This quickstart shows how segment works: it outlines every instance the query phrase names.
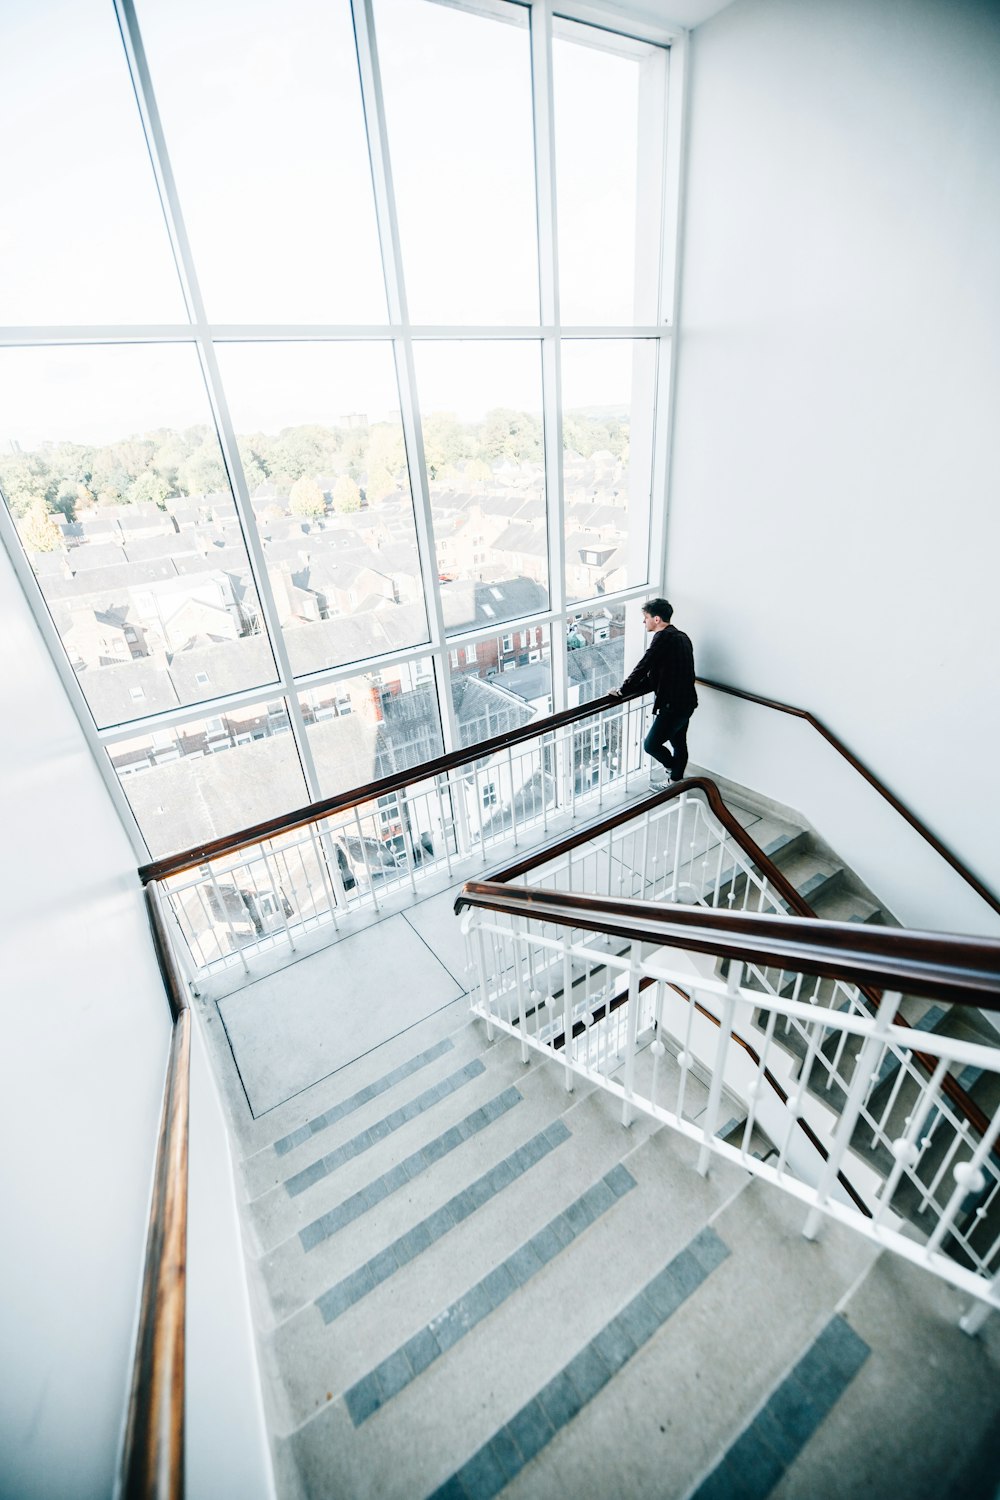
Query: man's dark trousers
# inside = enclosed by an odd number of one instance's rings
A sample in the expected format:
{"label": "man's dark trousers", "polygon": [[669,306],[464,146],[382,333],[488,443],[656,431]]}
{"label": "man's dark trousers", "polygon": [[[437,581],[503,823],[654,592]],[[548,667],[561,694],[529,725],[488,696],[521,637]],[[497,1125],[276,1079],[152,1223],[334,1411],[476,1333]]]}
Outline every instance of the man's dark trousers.
{"label": "man's dark trousers", "polygon": [[[690,712],[680,715],[669,709],[665,709],[654,717],[644,742],[644,750],[667,769],[670,780],[675,781],[682,779],[687,764],[688,752],[686,735],[691,716]],[[672,749],[672,755],[666,747],[668,741]]]}

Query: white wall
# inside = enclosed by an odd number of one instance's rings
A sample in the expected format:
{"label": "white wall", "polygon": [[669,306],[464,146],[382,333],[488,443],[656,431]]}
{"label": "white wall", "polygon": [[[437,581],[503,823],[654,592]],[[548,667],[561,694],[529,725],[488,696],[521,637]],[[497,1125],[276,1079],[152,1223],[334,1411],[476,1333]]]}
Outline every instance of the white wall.
{"label": "white wall", "polygon": [[[693,33],[688,187],[667,581],[678,625],[693,634],[700,673],[809,708],[822,719],[996,891],[1000,892],[996,750],[1000,735],[996,601],[1000,532],[1000,208],[1000,5],[954,0],[738,0]],[[739,779],[739,742],[731,741],[731,764],[715,768]],[[837,846],[836,806],[819,828]],[[703,756],[696,717],[690,734],[693,760]]]}
{"label": "white wall", "polygon": [[[23,1500],[107,1500],[113,1487],[128,1380],[170,1027],[169,1012],[149,933],[136,862],[4,550],[0,544],[0,701],[5,709],[0,754],[0,1093],[0,1494]],[[225,1493],[267,1500],[273,1492],[226,1128],[199,1035],[192,1047],[191,1152],[188,1250],[187,1407],[187,1491],[193,1500],[213,1500]]]}
{"label": "white wall", "polygon": [[109,1496],[123,1411],[169,1032],[169,1014],[151,945],[132,852],[0,544],[0,699],[4,712],[0,749],[0,1107],[2,1229],[0,1233],[0,1492],[23,1500]]}
{"label": "white wall", "polygon": [[224,1113],[200,1032],[196,1025],[192,1039],[191,1108],[190,1123],[188,1313],[186,1349],[186,1492],[190,1500],[273,1500],[274,1490],[234,1181]]}

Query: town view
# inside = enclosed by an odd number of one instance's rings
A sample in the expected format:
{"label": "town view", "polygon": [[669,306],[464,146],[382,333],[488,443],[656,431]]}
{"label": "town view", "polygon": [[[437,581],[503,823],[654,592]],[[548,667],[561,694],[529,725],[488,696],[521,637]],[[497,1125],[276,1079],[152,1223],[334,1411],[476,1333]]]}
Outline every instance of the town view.
{"label": "town view", "polygon": [[[117,726],[260,687],[260,700],[172,727],[142,730],[109,750],[152,852],[171,852],[309,801],[215,429],[202,425],[178,431],[162,429],[99,445],[53,442],[0,455],[0,485],[63,643],[99,727]],[[425,583],[421,573],[401,422],[353,412],[330,421],[237,438],[282,639],[300,688],[300,703],[325,796],[427,760],[443,749],[430,650],[401,664],[390,657],[429,641]],[[550,607],[541,419],[534,413],[498,407],[474,423],[440,411],[424,417],[423,433],[434,528],[437,579],[446,633],[463,640],[449,650],[454,711],[463,746],[529,722],[551,708],[548,625],[523,622]],[[601,606],[601,596],[627,586],[629,425],[627,411],[580,410],[564,417],[565,559],[567,600],[582,601],[565,619],[570,705],[604,694],[622,678],[623,611]],[[310,686],[310,675],[365,662],[356,675]]]}

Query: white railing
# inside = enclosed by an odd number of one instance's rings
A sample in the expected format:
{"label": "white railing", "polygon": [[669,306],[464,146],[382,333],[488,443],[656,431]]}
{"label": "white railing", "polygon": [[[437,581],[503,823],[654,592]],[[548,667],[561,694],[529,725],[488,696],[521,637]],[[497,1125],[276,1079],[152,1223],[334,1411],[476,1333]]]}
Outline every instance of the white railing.
{"label": "white railing", "polygon": [[[798,1196],[811,1210],[806,1232],[813,1232],[822,1213],[841,1219],[990,1304],[1000,1306],[1000,1173],[993,1148],[1000,1130],[1000,1112],[978,1133],[944,1092],[948,1075],[967,1085],[984,1073],[1000,1074],[1000,1047],[905,1026],[904,1013],[926,1011],[928,1002],[886,994],[877,1007],[852,983],[715,959],[470,906],[463,918],[476,985],[473,1009],[496,1027],[558,1063],[570,1088],[581,1077],[621,1099],[625,1123],[637,1108],[700,1143],[702,1170],[713,1153],[736,1161]],[[770,884],[697,794],[686,793],[510,879],[511,886],[784,914],[784,906]]]}
{"label": "white railing", "polygon": [[399,892],[415,892],[432,877],[462,878],[526,837],[544,838],[649,789],[648,772],[640,748],[645,726],[642,699],[604,707],[483,756],[472,749],[461,763],[203,863],[161,882],[191,980],[237,965],[249,974],[252,957],[285,947],[290,955],[310,933],[325,928],[335,934],[344,918],[357,910],[377,910]]}

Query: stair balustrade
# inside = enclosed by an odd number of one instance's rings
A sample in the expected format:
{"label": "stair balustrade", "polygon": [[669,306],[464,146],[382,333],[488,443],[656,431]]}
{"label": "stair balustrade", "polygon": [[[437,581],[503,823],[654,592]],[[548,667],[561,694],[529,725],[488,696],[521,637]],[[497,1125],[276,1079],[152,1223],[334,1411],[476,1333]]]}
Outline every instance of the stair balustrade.
{"label": "stair balustrade", "polygon": [[1000,1306],[1000,1174],[997,1161],[1000,1112],[962,1106],[961,1078],[983,1080],[993,1101],[1000,1097],[1000,1046],[907,1023],[904,1010],[934,999],[1000,1009],[1000,943],[812,920],[799,912],[803,904],[747,834],[716,817],[712,784],[694,781],[508,867],[488,882],[469,882],[459,900],[475,984],[473,1011],[520,1043],[522,1056],[541,1051],[562,1069],[568,1090],[581,1078],[619,1098],[626,1125],[638,1109],[699,1143],[702,1171],[713,1155],[738,1162],[799,1198],[808,1208],[807,1232],[814,1233],[822,1215],[836,1218],[941,1276],[984,1306]]}
{"label": "stair balustrade", "polygon": [[525,837],[540,838],[649,787],[640,743],[644,732],[642,700],[608,699],[528,724],[520,730],[443,757],[286,816],[143,867],[140,878],[159,881],[192,979],[239,964],[247,973],[252,956],[283,947],[290,952],[314,930],[328,928],[333,936],[346,916],[356,911],[378,911],[386,900],[408,890],[414,894],[432,877],[456,878],[477,861],[485,865],[498,848]]}

